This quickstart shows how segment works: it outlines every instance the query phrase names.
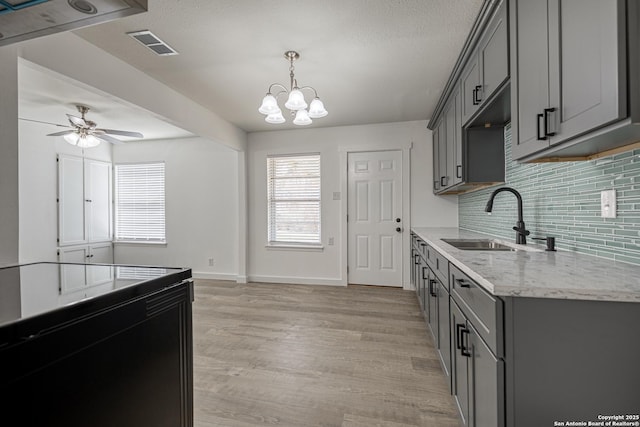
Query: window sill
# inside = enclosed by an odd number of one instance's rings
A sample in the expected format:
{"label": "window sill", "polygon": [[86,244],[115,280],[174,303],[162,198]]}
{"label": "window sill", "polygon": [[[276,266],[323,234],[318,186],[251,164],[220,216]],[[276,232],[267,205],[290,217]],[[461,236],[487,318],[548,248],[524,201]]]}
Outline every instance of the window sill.
{"label": "window sill", "polygon": [[319,244],[319,245],[300,244],[286,243],[272,243],[265,246],[267,250],[275,250],[296,251],[321,252],[324,250],[324,246]]}
{"label": "window sill", "polygon": [[120,240],[116,240],[118,241],[113,241],[114,245],[122,245],[129,246],[127,245],[136,246],[142,245],[157,246],[167,246],[167,242],[165,241],[160,242],[158,241],[155,242],[151,241],[136,241]]}

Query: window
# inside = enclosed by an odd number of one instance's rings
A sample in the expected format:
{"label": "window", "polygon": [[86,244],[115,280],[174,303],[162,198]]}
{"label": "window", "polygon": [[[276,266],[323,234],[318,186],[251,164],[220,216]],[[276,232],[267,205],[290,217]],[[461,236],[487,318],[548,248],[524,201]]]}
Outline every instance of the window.
{"label": "window", "polygon": [[116,241],[160,243],[165,243],[165,163],[145,163],[143,164],[121,164],[115,165],[115,237]]}
{"label": "window", "polygon": [[317,245],[321,244],[320,229],[320,212],[321,208],[320,185],[320,154],[305,154],[303,155],[271,156],[267,157],[268,189],[268,243],[273,245],[282,244],[298,244]]}

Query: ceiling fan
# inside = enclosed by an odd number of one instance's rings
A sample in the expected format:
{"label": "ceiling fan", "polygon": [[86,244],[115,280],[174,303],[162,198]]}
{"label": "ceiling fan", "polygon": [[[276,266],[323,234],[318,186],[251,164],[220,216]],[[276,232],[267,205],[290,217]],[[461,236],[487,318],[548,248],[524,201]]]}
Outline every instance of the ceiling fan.
{"label": "ceiling fan", "polygon": [[114,144],[121,144],[125,142],[110,135],[138,138],[143,138],[143,134],[136,132],[99,128],[96,123],[90,120],[86,119],[85,115],[91,109],[84,105],[76,105],[76,107],[81,114],[81,117],[79,117],[67,114],[68,119],[71,126],[53,124],[61,127],[70,127],[69,130],[49,134],[46,136],[63,136],[66,141],[71,144],[83,148],[88,148],[97,146],[102,142],[106,142]]}

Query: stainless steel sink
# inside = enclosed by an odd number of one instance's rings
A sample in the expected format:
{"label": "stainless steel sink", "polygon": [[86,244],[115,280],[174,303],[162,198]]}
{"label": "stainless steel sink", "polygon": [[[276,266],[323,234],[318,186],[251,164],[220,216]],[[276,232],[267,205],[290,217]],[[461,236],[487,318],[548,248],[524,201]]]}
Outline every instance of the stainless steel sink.
{"label": "stainless steel sink", "polygon": [[504,244],[492,239],[440,239],[443,241],[459,249],[464,250],[493,251],[515,251],[519,249]]}

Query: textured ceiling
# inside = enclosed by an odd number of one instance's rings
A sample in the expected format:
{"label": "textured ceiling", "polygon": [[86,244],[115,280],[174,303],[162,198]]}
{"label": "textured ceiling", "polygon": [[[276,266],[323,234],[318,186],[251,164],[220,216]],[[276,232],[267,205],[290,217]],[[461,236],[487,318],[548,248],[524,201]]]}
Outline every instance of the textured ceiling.
{"label": "textured ceiling", "polygon": [[[268,125],[256,110],[269,85],[275,82],[288,85],[288,62],[282,57],[285,50],[297,50],[302,57],[295,64],[298,84],[314,86],[329,112],[329,116],[314,121],[313,127],[364,124],[429,119],[483,0],[149,0],[149,12],[75,31],[81,37],[173,88],[246,131],[292,128],[290,121],[283,125]],[[181,55],[159,57],[125,33],[137,30],[149,30],[178,51]]]}

